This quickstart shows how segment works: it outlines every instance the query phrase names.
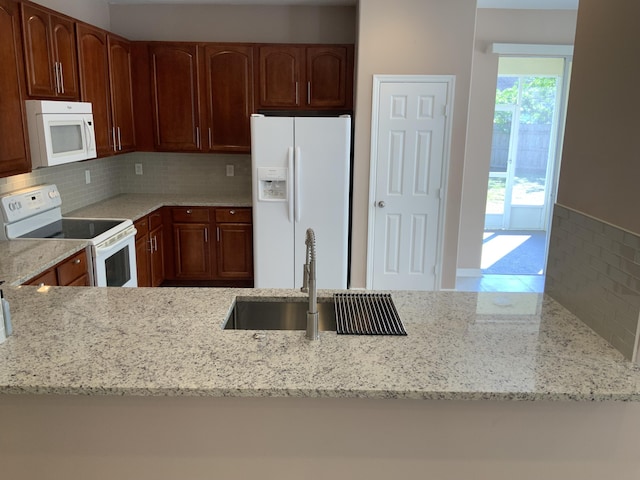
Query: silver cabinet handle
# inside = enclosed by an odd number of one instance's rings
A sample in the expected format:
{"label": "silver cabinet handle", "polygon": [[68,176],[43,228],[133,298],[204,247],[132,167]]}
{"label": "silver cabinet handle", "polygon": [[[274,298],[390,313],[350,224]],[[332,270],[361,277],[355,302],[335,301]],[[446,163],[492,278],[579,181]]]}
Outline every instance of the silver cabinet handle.
{"label": "silver cabinet handle", "polygon": [[158,251],[157,236],[154,235],[153,239],[154,247],[153,247],[155,252],[157,252]]}
{"label": "silver cabinet handle", "polygon": [[209,126],[208,131],[208,137],[209,149],[213,148],[212,147],[212,130]]}
{"label": "silver cabinet handle", "polygon": [[216,229],[217,238],[217,242],[220,242],[220,229],[218,226]]}
{"label": "silver cabinet handle", "polygon": [[118,145],[118,150],[121,151],[122,151],[121,134],[121,130],[119,126],[117,127]]}
{"label": "silver cabinet handle", "polygon": [[295,104],[298,105],[299,103],[299,83],[300,82],[296,81],[295,88]]}
{"label": "silver cabinet handle", "polygon": [[310,105],[311,101],[311,84],[309,80],[307,83],[307,105]]}
{"label": "silver cabinet handle", "polygon": [[113,149],[115,151],[117,151],[116,134],[116,128],[114,127],[112,127],[112,131]]}
{"label": "silver cabinet handle", "polygon": [[148,240],[149,246],[148,252],[149,250],[149,252],[153,252],[154,251],[153,246],[153,238],[151,238]]}
{"label": "silver cabinet handle", "polygon": [[204,233],[205,235],[205,243],[208,243],[208,228],[205,227]]}
{"label": "silver cabinet handle", "polygon": [[63,64],[61,63],[59,63],[59,71],[60,77],[61,93],[64,94],[65,92],[64,83],[63,68]]}
{"label": "silver cabinet handle", "polygon": [[200,130],[198,126],[196,126],[196,146],[199,150],[200,148]]}
{"label": "silver cabinet handle", "polygon": [[386,204],[384,201],[379,201],[377,204],[379,208],[385,208]]}
{"label": "silver cabinet handle", "polygon": [[59,81],[60,83],[59,70],[59,64],[58,62],[54,62],[54,67],[55,87],[55,91],[56,93],[60,93],[60,88]]}

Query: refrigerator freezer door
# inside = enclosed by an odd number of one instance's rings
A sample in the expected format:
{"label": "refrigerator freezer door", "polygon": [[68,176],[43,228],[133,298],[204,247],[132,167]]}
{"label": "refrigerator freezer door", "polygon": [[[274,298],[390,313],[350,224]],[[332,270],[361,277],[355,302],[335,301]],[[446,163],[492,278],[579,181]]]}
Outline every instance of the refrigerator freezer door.
{"label": "refrigerator freezer door", "polygon": [[307,228],[313,228],[316,236],[317,266],[317,288],[322,289],[343,289],[347,288],[349,203],[350,165],[350,145],[351,119],[347,117],[295,117],[295,184],[298,190],[294,192],[296,196],[295,211],[295,286],[302,285],[303,265],[305,261],[305,236]]}
{"label": "refrigerator freezer door", "polygon": [[[255,116],[251,117],[252,133],[253,226],[254,230],[254,284],[256,288],[294,288],[294,259],[295,251],[293,214],[291,216],[293,188],[290,171],[292,167],[294,139],[293,119],[285,117],[270,117]],[[283,169],[287,172],[286,201],[264,201],[259,198],[260,187],[258,171],[261,168],[277,169],[281,173]],[[303,242],[298,248],[305,247]]]}

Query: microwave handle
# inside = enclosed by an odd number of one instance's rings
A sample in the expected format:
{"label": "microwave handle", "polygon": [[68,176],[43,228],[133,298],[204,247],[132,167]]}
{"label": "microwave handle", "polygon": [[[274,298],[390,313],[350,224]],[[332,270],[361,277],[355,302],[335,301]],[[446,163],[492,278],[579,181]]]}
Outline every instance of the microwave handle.
{"label": "microwave handle", "polygon": [[92,127],[86,119],[83,119],[83,121],[85,129],[85,135],[87,139],[88,145],[88,149],[92,149],[94,148],[92,144],[94,135],[93,136]]}

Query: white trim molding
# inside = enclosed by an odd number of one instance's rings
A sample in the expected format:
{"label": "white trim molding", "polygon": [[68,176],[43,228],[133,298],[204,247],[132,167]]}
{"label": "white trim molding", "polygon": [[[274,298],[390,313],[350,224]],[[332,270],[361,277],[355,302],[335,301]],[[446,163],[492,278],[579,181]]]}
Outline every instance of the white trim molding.
{"label": "white trim molding", "polygon": [[534,44],[523,44],[501,43],[490,43],[489,53],[504,55],[549,56],[559,56],[557,57],[573,56],[574,45],[556,45]]}

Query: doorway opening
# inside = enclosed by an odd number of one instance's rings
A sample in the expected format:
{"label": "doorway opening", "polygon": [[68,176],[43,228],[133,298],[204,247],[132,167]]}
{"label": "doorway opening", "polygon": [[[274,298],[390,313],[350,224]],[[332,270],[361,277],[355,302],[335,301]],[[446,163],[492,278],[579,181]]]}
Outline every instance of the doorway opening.
{"label": "doorway opening", "polygon": [[552,209],[555,202],[563,134],[571,56],[500,56],[499,61],[493,127],[492,145],[485,216],[485,231],[482,250],[481,269],[483,274],[506,275],[544,275]]}

